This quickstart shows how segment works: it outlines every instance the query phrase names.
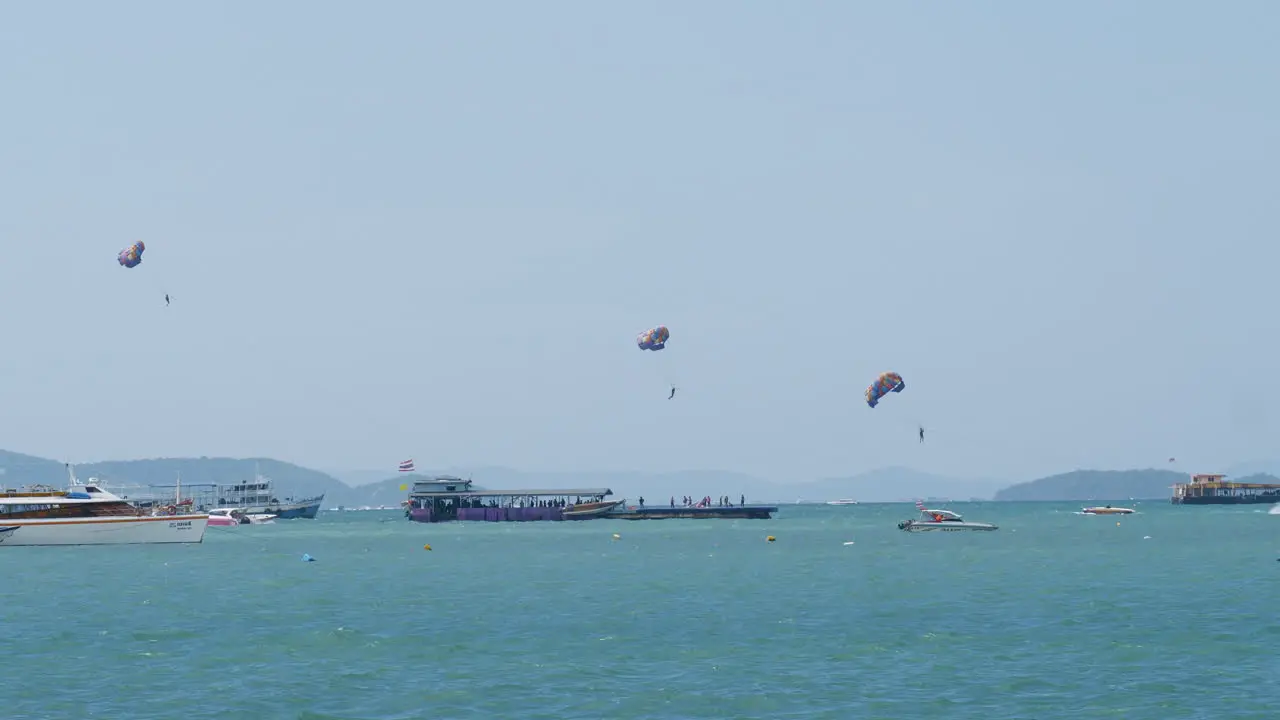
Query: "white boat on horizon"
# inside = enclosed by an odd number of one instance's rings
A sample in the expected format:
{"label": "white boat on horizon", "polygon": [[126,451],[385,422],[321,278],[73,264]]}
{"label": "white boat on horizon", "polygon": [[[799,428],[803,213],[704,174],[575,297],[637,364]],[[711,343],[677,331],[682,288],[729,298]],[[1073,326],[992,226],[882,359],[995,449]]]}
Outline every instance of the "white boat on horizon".
{"label": "white boat on horizon", "polygon": [[853,505],[859,505],[858,501],[851,499],[836,499],[838,500],[827,501],[826,505],[836,506]]}
{"label": "white boat on horizon", "polygon": [[123,499],[102,489],[93,477],[85,485],[78,482],[69,464],[70,488],[64,491],[42,486],[0,492],[0,546],[92,545],[178,543],[201,543],[208,523],[208,514],[192,513],[152,515],[139,510]]}
{"label": "white boat on horizon", "polygon": [[921,532],[940,531],[945,532],[968,531],[993,531],[999,528],[994,524],[966,521],[958,514],[948,510],[923,508],[918,502],[917,506],[921,514],[919,519],[909,520],[899,523],[898,528],[910,532]]}

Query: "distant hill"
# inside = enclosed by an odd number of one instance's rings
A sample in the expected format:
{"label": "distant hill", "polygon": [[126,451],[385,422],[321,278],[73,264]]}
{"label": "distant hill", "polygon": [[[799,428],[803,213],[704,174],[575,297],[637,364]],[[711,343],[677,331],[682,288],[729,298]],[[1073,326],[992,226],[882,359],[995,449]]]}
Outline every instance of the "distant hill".
{"label": "distant hill", "polygon": [[804,500],[825,502],[833,499],[848,498],[863,502],[894,502],[932,497],[959,500],[974,498],[988,499],[1008,482],[989,478],[957,478],[940,476],[901,467],[887,467],[844,478],[831,478],[785,486],[787,491]]}
{"label": "distant hill", "polygon": [[[322,492],[326,494],[325,504],[344,501],[343,496],[350,488],[329,475],[293,464],[266,458],[235,459],[202,457],[198,458],[170,458],[80,463],[75,466],[76,476],[82,481],[94,476],[108,485],[125,486],[173,485],[180,475],[184,484],[228,484],[253,480],[256,471],[271,479],[276,496],[280,499],[310,497]],[[47,484],[64,488],[68,478],[64,464],[57,461],[0,450],[0,485],[11,488],[34,484]]]}
{"label": "distant hill", "polygon": [[1211,469],[1201,470],[1197,472],[1224,472],[1230,479],[1241,478],[1253,475],[1264,474],[1272,476],[1280,476],[1280,461],[1272,460],[1255,460],[1233,464],[1223,470]]}
{"label": "distant hill", "polygon": [[[1119,471],[1081,470],[1005,487],[1006,482],[989,478],[944,477],[901,467],[883,468],[847,477],[828,478],[805,482],[776,482],[743,473],[710,470],[661,472],[621,471],[581,472],[530,472],[501,467],[455,468],[401,475],[392,471],[344,471],[344,482],[327,473],[268,458],[247,459],[199,457],[110,461],[77,464],[76,473],[82,480],[95,476],[112,485],[172,485],[180,474],[184,484],[212,483],[227,484],[253,479],[255,470],[272,479],[278,498],[296,498],[325,493],[324,507],[397,506],[408,494],[399,487],[440,474],[474,478],[476,488],[500,490],[592,488],[611,488],[615,497],[633,502],[643,495],[648,503],[663,503],[668,497],[743,496],[755,503],[821,502],[850,497],[861,502],[895,502],[921,498],[1021,500],[1110,500],[1168,498],[1171,484],[1187,480],[1186,473],[1155,469]],[[65,487],[67,471],[60,461],[0,450],[0,486],[13,488],[37,483]],[[1239,481],[1267,482],[1276,471],[1250,478],[1236,477]]]}
{"label": "distant hill", "polygon": [[1168,499],[1172,493],[1170,486],[1179,482],[1187,482],[1187,473],[1153,469],[1116,471],[1080,470],[1043,478],[1010,486],[996,493],[995,501],[1089,501],[1139,499]]}
{"label": "distant hill", "polygon": [[62,462],[8,451],[0,450],[0,485],[10,489],[25,485],[42,484],[60,487],[66,484],[68,477],[67,470]]}
{"label": "distant hill", "polygon": [[1240,477],[1228,477],[1227,480],[1233,482],[1259,484],[1280,484],[1280,479],[1275,475],[1268,473],[1259,473]]}
{"label": "distant hill", "polygon": [[385,470],[330,470],[323,471],[352,488],[387,480],[389,476],[398,473],[391,473]]}
{"label": "distant hill", "polygon": [[643,495],[648,503],[662,503],[672,496],[678,500],[685,495],[695,497],[728,495],[736,502],[744,494],[750,503],[791,503],[798,499],[821,502],[848,497],[864,502],[903,501],[918,497],[944,497],[953,499],[988,498],[1008,482],[992,479],[965,479],[944,477],[897,467],[880,469],[850,477],[795,483],[772,482],[747,474],[722,471],[678,471],[659,473],[615,471],[603,472],[529,472],[500,467],[480,467],[472,469],[426,470],[412,475],[388,476],[383,480],[354,487],[348,495],[351,506],[397,505],[407,494],[398,488],[404,483],[412,487],[413,480],[444,474],[473,478],[477,487],[496,490],[594,488],[604,487],[614,490],[614,497],[633,502]]}
{"label": "distant hill", "polygon": [[616,471],[586,472],[547,472],[523,471],[500,467],[477,467],[467,469],[421,470],[417,473],[391,476],[395,473],[386,473],[387,479],[351,488],[349,506],[372,506],[397,504],[406,497],[406,491],[398,490],[401,485],[443,474],[473,479],[476,488],[492,490],[564,489],[608,488],[614,492],[613,498],[633,502],[643,495],[649,503],[690,494],[695,497],[729,495],[735,499],[744,494],[755,501],[773,500],[787,495],[777,490],[778,486],[746,474],[717,471],[686,471],[663,473]]}

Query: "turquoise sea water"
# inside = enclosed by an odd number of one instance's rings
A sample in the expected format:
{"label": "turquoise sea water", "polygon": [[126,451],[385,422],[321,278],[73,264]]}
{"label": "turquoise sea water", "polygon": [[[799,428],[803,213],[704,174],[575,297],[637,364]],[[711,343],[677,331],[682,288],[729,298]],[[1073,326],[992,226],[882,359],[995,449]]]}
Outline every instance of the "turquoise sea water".
{"label": "turquoise sea water", "polygon": [[1,703],[4,718],[352,718],[645,718],[1036,718],[1280,718],[1279,518],[1262,507],[1181,507],[1146,501],[1134,517],[1076,516],[1077,503],[957,503],[946,505],[972,519],[1001,525],[997,533],[906,534],[895,523],[916,514],[910,504],[818,507],[784,505],[774,520],[420,525],[397,512],[334,513],[261,527],[210,528],[202,545],[68,548],[0,548],[0,606],[3,610]]}

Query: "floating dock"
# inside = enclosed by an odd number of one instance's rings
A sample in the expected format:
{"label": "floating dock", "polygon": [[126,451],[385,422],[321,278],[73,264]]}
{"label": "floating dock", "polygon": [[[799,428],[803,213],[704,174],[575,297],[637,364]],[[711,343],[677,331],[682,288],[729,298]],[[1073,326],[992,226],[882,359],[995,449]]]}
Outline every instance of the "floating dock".
{"label": "floating dock", "polygon": [[1170,502],[1174,504],[1205,505],[1244,504],[1267,504],[1280,503],[1280,484],[1260,483],[1238,483],[1225,481],[1226,475],[1220,474],[1197,474],[1192,476],[1190,483],[1179,483],[1172,486],[1174,492]]}
{"label": "floating dock", "polygon": [[618,508],[600,517],[607,519],[643,520],[656,519],[769,519],[779,510],[778,506],[747,505],[742,506],[676,507],[648,506],[628,506],[624,508]]}

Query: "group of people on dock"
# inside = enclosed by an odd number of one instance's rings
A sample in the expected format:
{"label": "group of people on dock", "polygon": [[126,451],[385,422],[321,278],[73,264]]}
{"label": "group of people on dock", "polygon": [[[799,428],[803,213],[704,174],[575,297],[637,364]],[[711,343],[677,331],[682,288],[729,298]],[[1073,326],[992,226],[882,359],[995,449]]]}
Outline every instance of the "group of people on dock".
{"label": "group of people on dock", "polygon": [[[695,503],[691,496],[683,496],[682,501],[684,507],[709,507],[713,504],[710,496],[706,496]],[[715,504],[720,507],[734,507],[730,496],[726,496],[728,495],[719,497]],[[670,500],[670,507],[676,508],[676,501],[673,495]],[[745,494],[740,497],[740,506],[745,507]]]}
{"label": "group of people on dock", "polygon": [[[695,502],[691,496],[683,496],[682,501],[683,507],[703,508],[712,506],[713,502],[711,496],[704,496],[702,499]],[[714,504],[720,507],[734,507],[730,496],[725,495],[719,498]],[[746,507],[745,494],[740,497],[740,507]],[[670,499],[670,508],[677,508],[675,499],[673,495]],[[644,498],[641,496],[638,501],[641,508],[645,506]]]}

